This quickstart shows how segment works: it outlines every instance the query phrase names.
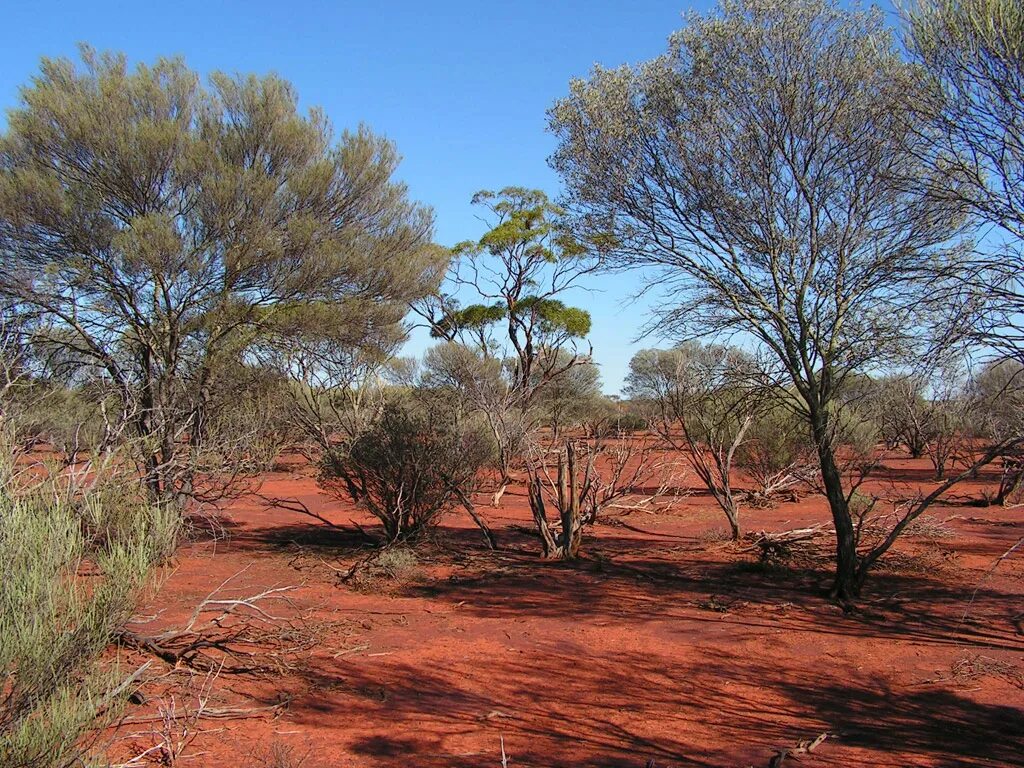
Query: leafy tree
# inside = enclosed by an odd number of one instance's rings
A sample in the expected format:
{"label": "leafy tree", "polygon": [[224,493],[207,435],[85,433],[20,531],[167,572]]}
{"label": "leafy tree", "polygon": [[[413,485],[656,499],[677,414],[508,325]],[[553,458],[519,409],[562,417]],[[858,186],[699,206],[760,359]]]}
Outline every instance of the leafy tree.
{"label": "leafy tree", "polygon": [[[481,409],[489,409],[488,421],[495,430],[495,441],[504,448],[498,453],[500,478],[493,502],[497,505],[510,479],[512,463],[522,451],[522,441],[534,426],[535,404],[540,392],[576,367],[590,365],[590,350],[581,353],[578,342],[590,332],[590,315],[585,310],[565,304],[561,297],[598,266],[591,249],[570,235],[563,224],[563,210],[540,191],[508,186],[498,192],[480,191],[472,199],[490,213],[489,229],[479,240],[460,243],[452,250],[455,260],[448,276],[452,291],[470,293],[482,301],[462,307],[453,294],[414,303],[414,309],[428,321],[433,337],[474,346],[482,357],[498,359],[502,383],[500,397],[493,391],[474,404]],[[479,393],[478,388],[468,387],[466,393]]]}
{"label": "leafy tree", "polygon": [[563,178],[580,235],[603,240],[609,263],[620,268],[648,267],[649,285],[664,289],[666,299],[655,321],[663,332],[682,336],[741,333],[755,341],[772,361],[784,387],[794,395],[812,438],[836,533],[836,573],[832,594],[843,603],[855,600],[871,566],[911,522],[960,475],[913,505],[876,546],[859,552],[848,488],[837,458],[835,439],[843,386],[852,375],[915,357],[939,276],[957,270],[955,240],[964,227],[963,205],[938,192],[936,171],[924,161],[923,127],[908,104],[921,89],[917,70],[901,57],[879,11],[845,10],[826,0],[724,0],[716,14],[689,16],[687,26],[672,37],[668,53],[637,68],[596,69],[589,80],[573,80],[569,94],[551,109],[551,125],[561,142],[551,161]]}
{"label": "leafy tree", "polygon": [[[550,380],[581,361],[576,344],[590,332],[590,316],[585,310],[567,305],[558,297],[576,285],[582,277],[594,271],[597,264],[586,247],[571,236],[562,224],[563,210],[549,200],[542,191],[509,186],[498,192],[482,191],[473,196],[473,204],[485,207],[491,215],[490,228],[479,240],[462,242],[453,248],[454,266],[449,278],[455,290],[466,289],[483,299],[483,303],[459,307],[454,297],[446,297],[439,305],[421,304],[421,311],[430,321],[432,335],[451,341],[458,338],[475,340],[483,353],[508,349],[513,360],[510,384],[524,408],[530,404],[536,392]],[[501,341],[489,333],[498,324],[504,325]],[[571,351],[570,355],[558,355],[559,350]]]}
{"label": "leafy tree", "polygon": [[405,187],[390,180],[399,160],[393,145],[363,128],[336,137],[322,112],[298,113],[296,91],[281,78],[213,74],[206,89],[180,59],[164,59],[129,70],[124,57],[82,49],[82,66],[65,59],[43,59],[40,72],[21,92],[21,104],[9,113],[7,132],[0,138],[0,244],[6,256],[0,277],[0,296],[35,323],[33,342],[62,351],[81,376],[104,382],[117,396],[121,420],[137,447],[145,480],[154,497],[187,499],[194,488],[196,454],[210,438],[213,388],[219,367],[242,360],[270,336],[299,328],[318,328],[353,345],[370,345],[394,339],[408,302],[434,290],[448,258],[430,247],[431,211],[408,201]]}

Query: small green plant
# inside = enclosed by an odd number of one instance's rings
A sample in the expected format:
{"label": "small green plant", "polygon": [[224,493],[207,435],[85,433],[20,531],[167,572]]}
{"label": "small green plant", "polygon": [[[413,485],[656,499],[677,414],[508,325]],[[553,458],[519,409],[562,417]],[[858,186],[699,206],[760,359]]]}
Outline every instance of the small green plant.
{"label": "small green plant", "polygon": [[174,541],[178,518],[168,509],[137,504],[113,513],[108,505],[111,492],[77,488],[65,474],[26,486],[9,462],[0,468],[0,560],[5,568],[0,588],[0,764],[6,768],[68,768],[79,765],[92,746],[87,734],[114,716],[136,684],[145,667],[129,672],[101,662],[104,652],[135,609],[137,599],[156,564],[167,554]]}

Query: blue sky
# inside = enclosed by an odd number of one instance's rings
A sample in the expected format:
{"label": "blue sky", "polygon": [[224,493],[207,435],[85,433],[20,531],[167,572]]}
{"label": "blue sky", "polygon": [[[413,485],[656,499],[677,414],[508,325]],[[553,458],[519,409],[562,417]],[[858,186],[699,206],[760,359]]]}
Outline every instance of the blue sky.
{"label": "blue sky", "polygon": [[[482,226],[468,200],[476,190],[511,185],[537,187],[557,196],[558,179],[545,162],[555,143],[545,131],[545,110],[566,91],[569,78],[585,75],[595,62],[610,66],[652,58],[664,50],[666,37],[681,25],[683,11],[711,7],[707,0],[524,0],[514,3],[452,1],[367,3],[302,0],[279,2],[228,0],[141,3],[108,1],[68,2],[5,0],[3,7],[5,40],[0,49],[0,103],[5,109],[16,104],[18,88],[36,72],[40,56],[75,56],[78,42],[126,53],[132,61],[150,61],[161,55],[181,54],[196,71],[275,72],[295,83],[304,106],[321,105],[339,130],[363,122],[394,140],[404,157],[399,174],[415,198],[435,207],[437,242],[448,245],[481,235]],[[618,392],[631,354],[640,346],[632,341],[644,318],[644,305],[625,302],[637,285],[635,276],[591,280],[594,291],[580,292],[570,300],[590,310],[594,319],[591,339],[607,392]],[[425,342],[421,333],[409,344],[409,353],[421,351]]]}

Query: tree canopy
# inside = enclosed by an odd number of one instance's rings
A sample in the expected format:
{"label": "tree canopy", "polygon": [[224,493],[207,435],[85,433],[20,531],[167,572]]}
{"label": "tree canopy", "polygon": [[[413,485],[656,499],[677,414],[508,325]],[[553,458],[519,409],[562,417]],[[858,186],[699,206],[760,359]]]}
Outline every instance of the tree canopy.
{"label": "tree canopy", "polygon": [[0,295],[30,321],[36,348],[58,350],[80,372],[106,381],[121,399],[122,424],[145,442],[146,474],[156,492],[177,484],[174,453],[186,435],[196,447],[202,442],[210,382],[220,359],[237,358],[271,335],[313,328],[348,345],[387,345],[401,336],[406,303],[434,290],[447,264],[447,254],[431,248],[432,211],[408,200],[406,189],[391,179],[399,161],[394,145],[362,127],[336,137],[323,112],[298,113],[295,89],[279,77],[211,75],[208,87],[178,58],[129,69],[124,57],[83,48],[80,66],[66,59],[46,59],[9,116],[7,131],[0,138],[0,243],[7,261],[0,277]]}

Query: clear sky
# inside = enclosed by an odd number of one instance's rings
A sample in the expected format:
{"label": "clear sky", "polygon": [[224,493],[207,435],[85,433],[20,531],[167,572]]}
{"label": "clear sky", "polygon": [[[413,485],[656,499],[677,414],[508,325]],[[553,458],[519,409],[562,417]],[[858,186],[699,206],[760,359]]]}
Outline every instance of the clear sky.
{"label": "clear sky", "polygon": [[[399,174],[415,198],[435,208],[437,242],[447,245],[479,236],[483,229],[468,201],[475,191],[513,185],[541,188],[557,196],[558,179],[545,162],[555,145],[545,128],[547,107],[566,92],[569,78],[585,75],[595,62],[609,66],[646,60],[664,51],[667,36],[681,25],[684,10],[707,10],[708,0],[560,0],[395,2],[222,0],[156,2],[4,0],[3,7],[4,43],[0,48],[0,103],[5,109],[16,104],[18,88],[37,71],[40,56],[75,56],[79,41],[98,49],[124,51],[133,63],[180,53],[197,72],[275,72],[294,83],[304,106],[321,105],[338,129],[364,123],[394,140],[404,158]],[[574,295],[570,300],[591,310],[593,321],[591,339],[607,393],[617,393],[636,344],[633,339],[645,316],[644,305],[625,302],[635,288],[636,278],[618,276],[590,281],[595,290]],[[421,351],[425,342],[421,333],[409,345],[409,354]]]}

